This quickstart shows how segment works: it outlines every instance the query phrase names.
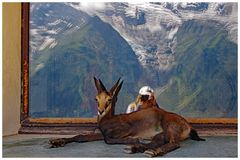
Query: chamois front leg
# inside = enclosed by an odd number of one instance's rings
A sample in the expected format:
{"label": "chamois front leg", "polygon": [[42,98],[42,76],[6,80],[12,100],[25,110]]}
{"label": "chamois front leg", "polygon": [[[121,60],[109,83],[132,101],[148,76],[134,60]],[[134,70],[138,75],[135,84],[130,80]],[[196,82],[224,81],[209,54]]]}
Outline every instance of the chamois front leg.
{"label": "chamois front leg", "polygon": [[151,149],[159,147],[165,144],[165,140],[164,135],[163,133],[160,133],[156,135],[152,138],[150,143],[145,143],[147,144],[142,143],[138,144],[129,145],[125,148],[124,149],[125,152],[128,153],[142,153],[148,149]]}
{"label": "chamois front leg", "polygon": [[50,139],[49,142],[51,148],[64,147],[66,144],[74,142],[88,142],[92,141],[103,140],[103,137],[101,133],[93,133],[95,134],[85,135],[87,134],[82,134],[72,137],[68,138],[64,138]]}
{"label": "chamois front leg", "polygon": [[105,142],[108,144],[139,144],[139,142],[140,144],[139,139],[135,138],[114,138],[104,137]]}
{"label": "chamois front leg", "polygon": [[55,148],[62,147],[66,146],[64,145],[67,144],[68,139],[72,139],[70,138],[54,138],[49,140],[50,148]]}

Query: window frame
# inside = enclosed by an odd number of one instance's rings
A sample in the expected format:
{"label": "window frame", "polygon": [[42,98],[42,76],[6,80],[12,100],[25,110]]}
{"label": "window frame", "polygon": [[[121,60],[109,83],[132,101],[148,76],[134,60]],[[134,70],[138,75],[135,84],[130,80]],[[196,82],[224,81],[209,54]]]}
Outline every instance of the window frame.
{"label": "window frame", "polygon": [[[96,118],[31,118],[29,114],[29,27],[30,3],[26,2],[22,4],[22,13],[21,40],[21,81],[22,79],[21,86],[22,84],[21,91],[21,117],[20,115],[21,128],[19,129],[19,133],[25,133],[58,134],[66,134],[93,133],[98,127]],[[236,135],[238,126],[238,118],[186,118],[189,123],[195,128],[199,130],[203,135]]]}
{"label": "window frame", "polygon": [[22,3],[22,19],[21,34],[22,38],[21,45],[21,76],[22,84],[21,82],[22,87],[21,96],[21,111],[20,115],[21,127],[19,130],[19,133],[52,133],[63,134],[61,133],[69,134],[83,132],[94,132],[94,131],[97,127],[97,122],[96,118],[31,118],[29,114],[29,27],[30,3]]}

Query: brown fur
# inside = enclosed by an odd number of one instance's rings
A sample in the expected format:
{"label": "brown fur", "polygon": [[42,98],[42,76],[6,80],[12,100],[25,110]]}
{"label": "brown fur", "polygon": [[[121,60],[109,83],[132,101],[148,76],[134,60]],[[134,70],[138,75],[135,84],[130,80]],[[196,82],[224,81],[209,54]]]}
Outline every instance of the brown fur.
{"label": "brown fur", "polygon": [[[104,139],[107,144],[129,144],[125,151],[132,153],[139,152],[143,152],[149,156],[157,156],[162,155],[175,149],[179,148],[179,142],[189,137],[192,128],[184,118],[174,113],[168,112],[158,107],[156,100],[154,99],[143,104],[140,111],[134,112],[127,114],[114,115],[114,110],[117,99],[118,92],[120,91],[123,81],[119,85],[119,80],[108,92],[104,86],[101,81],[94,78],[95,84],[98,91],[96,98],[98,105],[98,109],[100,114],[98,116],[98,125],[103,137],[94,135],[90,138],[80,136],[76,136],[70,139],[57,139],[49,141],[53,147],[63,146],[67,143],[75,141],[80,141],[80,142],[88,140],[91,141]],[[140,142],[143,139],[151,139],[151,142],[146,144]],[[197,138],[202,139],[198,137],[196,132]],[[61,141],[60,143],[57,141]]]}
{"label": "brown fur", "polygon": [[143,101],[141,106],[140,109],[145,109],[153,107],[157,107],[158,108],[159,107],[154,96],[152,96],[152,98],[146,101]]}

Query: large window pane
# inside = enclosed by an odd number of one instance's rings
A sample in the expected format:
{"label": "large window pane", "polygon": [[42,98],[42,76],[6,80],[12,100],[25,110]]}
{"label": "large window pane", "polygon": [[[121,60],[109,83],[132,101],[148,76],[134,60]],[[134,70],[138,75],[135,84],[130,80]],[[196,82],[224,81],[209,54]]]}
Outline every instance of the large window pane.
{"label": "large window pane", "polygon": [[97,113],[95,99],[96,91],[93,81],[93,75],[101,79],[108,88],[121,76],[124,81],[124,85],[119,95],[116,109],[118,113],[125,112],[128,104],[135,99],[141,86],[149,85],[154,89],[158,102],[164,109],[175,112],[188,117],[237,117],[237,3],[144,3],[136,4],[117,3],[31,3],[30,10],[30,103],[30,117],[95,117]]}

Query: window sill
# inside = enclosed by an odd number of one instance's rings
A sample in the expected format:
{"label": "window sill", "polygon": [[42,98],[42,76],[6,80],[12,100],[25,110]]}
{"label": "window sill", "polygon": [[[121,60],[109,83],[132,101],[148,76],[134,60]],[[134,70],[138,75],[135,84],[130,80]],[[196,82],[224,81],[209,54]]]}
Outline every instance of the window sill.
{"label": "window sill", "polygon": [[[32,119],[30,118],[23,121],[20,130],[19,128],[19,133],[22,134],[61,134],[65,135],[74,134],[89,134],[97,132],[100,132],[97,125],[96,120],[95,118],[44,118]],[[186,118],[189,123],[197,130],[200,135],[205,136],[222,136],[237,135],[237,130],[238,126],[237,119],[217,118],[208,118],[202,119],[190,118]]]}

